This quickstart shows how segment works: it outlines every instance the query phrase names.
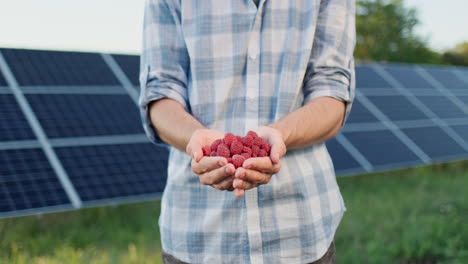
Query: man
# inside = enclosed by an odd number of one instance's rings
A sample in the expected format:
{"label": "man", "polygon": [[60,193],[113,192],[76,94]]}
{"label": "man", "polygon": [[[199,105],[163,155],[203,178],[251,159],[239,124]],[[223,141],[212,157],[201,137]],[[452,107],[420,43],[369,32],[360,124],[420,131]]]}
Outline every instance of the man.
{"label": "man", "polygon": [[[323,142],[334,136],[341,127],[350,109],[354,94],[354,65],[352,56],[355,42],[354,0],[146,0],[143,52],[141,62],[141,91],[140,106],[146,132],[155,143],[170,146],[167,184],[161,202],[160,228],[164,263],[334,263],[334,250],[333,237],[345,209],[335,177],[332,162]],[[248,130],[254,130],[272,145],[270,157],[247,159],[238,170],[223,157],[203,157],[202,148],[228,132],[243,136]]]}

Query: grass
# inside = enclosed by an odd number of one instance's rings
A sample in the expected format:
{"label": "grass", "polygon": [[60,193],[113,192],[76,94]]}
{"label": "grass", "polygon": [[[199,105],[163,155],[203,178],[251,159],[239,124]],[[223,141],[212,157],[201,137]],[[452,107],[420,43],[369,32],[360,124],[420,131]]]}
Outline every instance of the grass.
{"label": "grass", "polygon": [[[338,179],[348,210],[337,233],[336,238],[338,263],[400,263],[404,264],[461,263],[468,263],[468,161],[449,164]],[[89,209],[72,212],[0,220],[0,263],[36,263],[40,264],[69,263],[161,263],[159,237],[157,222],[159,202],[148,203]]]}

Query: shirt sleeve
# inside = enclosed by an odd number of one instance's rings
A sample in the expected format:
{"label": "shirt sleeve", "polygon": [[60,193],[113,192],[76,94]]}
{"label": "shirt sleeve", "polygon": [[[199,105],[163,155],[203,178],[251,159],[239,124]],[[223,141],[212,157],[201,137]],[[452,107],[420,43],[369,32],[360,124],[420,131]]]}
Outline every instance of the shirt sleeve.
{"label": "shirt sleeve", "polygon": [[178,101],[186,110],[188,109],[187,92],[187,88],[189,65],[189,58],[182,34],[180,7],[175,1],[165,0],[146,0],[145,7],[142,54],[140,61],[140,88],[139,107],[144,129],[146,134],[153,143],[167,147],[169,146],[162,141],[155,131],[150,120],[148,107],[151,102],[164,98],[168,98]]}
{"label": "shirt sleeve", "polygon": [[346,103],[346,111],[344,120],[346,120],[350,112],[355,93],[355,78],[353,53],[354,51],[356,35],[355,28],[355,0],[322,0],[320,6],[315,35],[311,54],[304,79],[303,89],[304,95],[304,104],[313,99],[324,96],[336,98]]}

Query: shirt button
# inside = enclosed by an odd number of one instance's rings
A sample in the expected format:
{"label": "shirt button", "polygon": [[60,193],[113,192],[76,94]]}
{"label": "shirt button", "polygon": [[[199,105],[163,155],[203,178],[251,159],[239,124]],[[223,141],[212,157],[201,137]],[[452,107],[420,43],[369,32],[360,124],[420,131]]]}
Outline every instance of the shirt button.
{"label": "shirt button", "polygon": [[252,61],[253,60],[257,59],[257,55],[252,53],[252,54],[249,55],[249,57]]}

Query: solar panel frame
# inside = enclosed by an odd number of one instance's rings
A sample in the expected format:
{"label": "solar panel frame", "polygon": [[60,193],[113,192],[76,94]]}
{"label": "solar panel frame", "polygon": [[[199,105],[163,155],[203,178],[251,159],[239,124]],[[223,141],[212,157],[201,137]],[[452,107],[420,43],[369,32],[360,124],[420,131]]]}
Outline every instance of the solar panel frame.
{"label": "solar panel frame", "polygon": [[34,133],[21,109],[16,100],[13,94],[0,94],[0,142],[11,141],[25,140],[29,140],[36,139]]}
{"label": "solar panel frame", "polygon": [[127,77],[131,82],[136,90],[139,90],[139,85],[140,63],[140,56],[133,55],[113,54],[112,55],[112,56],[123,71]]}

